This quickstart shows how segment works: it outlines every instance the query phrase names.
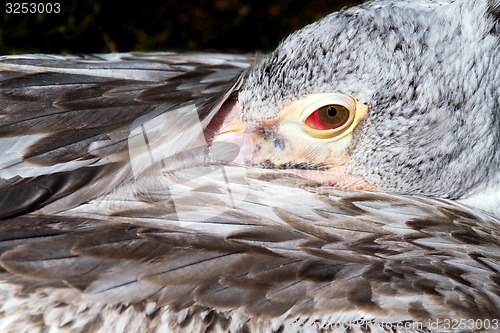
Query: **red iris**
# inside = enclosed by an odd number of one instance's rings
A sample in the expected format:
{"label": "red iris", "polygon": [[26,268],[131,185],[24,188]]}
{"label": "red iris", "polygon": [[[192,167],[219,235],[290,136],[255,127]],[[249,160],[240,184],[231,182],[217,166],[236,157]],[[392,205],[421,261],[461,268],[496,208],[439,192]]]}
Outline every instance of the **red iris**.
{"label": "red iris", "polygon": [[305,120],[305,124],[309,127],[316,130],[329,130],[338,128],[344,125],[349,119],[349,110],[345,107],[341,105],[326,105],[316,110]]}

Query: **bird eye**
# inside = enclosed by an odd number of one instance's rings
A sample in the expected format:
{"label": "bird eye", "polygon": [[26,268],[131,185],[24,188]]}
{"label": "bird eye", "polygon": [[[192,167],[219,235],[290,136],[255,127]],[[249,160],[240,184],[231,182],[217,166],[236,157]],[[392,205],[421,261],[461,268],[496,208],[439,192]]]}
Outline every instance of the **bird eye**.
{"label": "bird eye", "polygon": [[318,139],[338,140],[350,134],[357,125],[367,114],[367,106],[360,103],[351,96],[340,93],[324,93],[320,94],[312,94],[304,98],[297,108],[298,114],[298,119],[302,122],[303,128],[307,134]]}
{"label": "bird eye", "polygon": [[342,126],[347,123],[350,117],[350,112],[345,106],[333,104],[329,104],[319,108],[316,110],[305,120],[305,124],[309,127],[316,130],[330,130],[338,128]]}

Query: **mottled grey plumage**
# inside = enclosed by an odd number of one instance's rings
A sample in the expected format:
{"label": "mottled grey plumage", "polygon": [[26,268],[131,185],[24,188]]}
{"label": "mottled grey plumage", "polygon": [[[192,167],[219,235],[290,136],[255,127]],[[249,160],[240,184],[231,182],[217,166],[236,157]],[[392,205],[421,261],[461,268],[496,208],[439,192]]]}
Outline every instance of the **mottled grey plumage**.
{"label": "mottled grey plumage", "polygon": [[[279,110],[292,101],[311,93],[340,92],[354,96],[369,106],[369,116],[357,130],[358,139],[353,143],[350,168],[353,173],[364,177],[384,190],[399,193],[428,195],[458,199],[469,195],[479,184],[494,186],[500,193],[500,91],[500,41],[498,31],[498,1],[419,1],[371,1],[361,6],[335,13],[291,35],[268,57],[259,63],[251,70],[239,95],[239,102],[247,119],[256,122],[275,116]],[[497,207],[488,207],[500,213],[497,195]]]}
{"label": "mottled grey plumage", "polygon": [[[426,332],[443,330],[447,320],[464,320],[468,325],[462,331],[473,331],[488,322],[495,331],[500,325],[500,248],[499,199],[500,71],[499,1],[375,1],[333,14],[291,35],[272,54],[258,58],[216,54],[117,54],[82,57],[36,55],[0,57],[0,275],[0,332],[62,331],[83,332],[245,331]],[[324,185],[287,173],[287,168],[314,170],[329,168],[320,161],[276,161],[292,144],[274,127],[265,127],[291,102],[320,91],[348,94],[369,106],[367,116],[356,128],[348,148],[350,172],[371,181],[379,192],[352,191]],[[231,162],[237,152],[234,143],[213,140],[236,103],[248,128],[273,144],[265,157],[250,149],[247,161]],[[464,199],[471,207],[449,199]],[[490,196],[490,202],[482,202],[481,195]]]}

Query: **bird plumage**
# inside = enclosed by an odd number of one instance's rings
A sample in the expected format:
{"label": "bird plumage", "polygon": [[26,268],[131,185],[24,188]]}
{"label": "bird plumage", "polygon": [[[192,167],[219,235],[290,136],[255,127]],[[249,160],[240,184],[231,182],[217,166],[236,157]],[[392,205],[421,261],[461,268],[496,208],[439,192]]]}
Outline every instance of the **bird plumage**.
{"label": "bird plumage", "polygon": [[[493,29],[499,18],[494,14],[498,7],[498,1],[371,1],[358,7],[334,13],[289,36],[271,55],[252,68],[239,95],[242,115],[254,124],[275,116],[284,106],[311,93],[339,92],[350,95],[369,106],[369,115],[353,134],[358,138],[351,148],[348,169],[385,191],[443,197],[454,199],[465,198],[480,184],[490,181],[498,193],[500,154],[499,143],[500,104],[498,83],[500,79],[499,36]],[[496,206],[486,207],[500,214],[498,202]]]}
{"label": "bird plumage", "polygon": [[[290,36],[270,55],[259,57],[215,54],[131,53],[80,57],[39,55],[0,57],[0,143],[3,153],[0,166],[0,329],[7,332],[40,330],[57,331],[233,331],[367,331],[427,332],[443,330],[447,320],[463,320],[467,326],[461,331],[498,327],[499,299],[500,225],[496,215],[456,202],[482,186],[488,187],[498,172],[499,96],[498,83],[498,3],[484,0],[475,7],[464,1],[375,1],[334,14]],[[294,132],[276,130],[276,120],[286,105],[311,93],[349,93],[369,109],[345,145],[332,146],[349,156],[347,168],[375,185],[375,192],[329,187],[289,171],[324,171],[329,165],[312,158],[299,162],[289,153],[290,163],[279,165],[272,160],[288,149]],[[247,128],[236,141],[222,141],[225,125],[240,119]],[[248,144],[255,148],[256,139],[269,144],[266,155],[241,148]],[[318,140],[306,145],[317,152]]]}

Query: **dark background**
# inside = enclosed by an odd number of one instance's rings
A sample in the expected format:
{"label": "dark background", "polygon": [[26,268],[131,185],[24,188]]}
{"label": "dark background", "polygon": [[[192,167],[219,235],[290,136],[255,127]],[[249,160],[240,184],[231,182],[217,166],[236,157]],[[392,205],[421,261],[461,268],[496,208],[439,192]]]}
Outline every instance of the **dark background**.
{"label": "dark background", "polygon": [[[210,51],[239,52],[270,51],[284,38],[290,33],[334,11],[364,2],[360,0],[312,0],[308,1],[284,0],[269,1],[217,0],[204,0],[190,1],[186,0],[138,1],[134,3],[111,0],[94,1],[90,0],[53,0],[61,4],[61,12],[57,14],[7,14],[5,4],[3,2],[0,29],[0,54],[43,53],[95,53],[141,51]],[[46,1],[32,1],[37,3]]]}

